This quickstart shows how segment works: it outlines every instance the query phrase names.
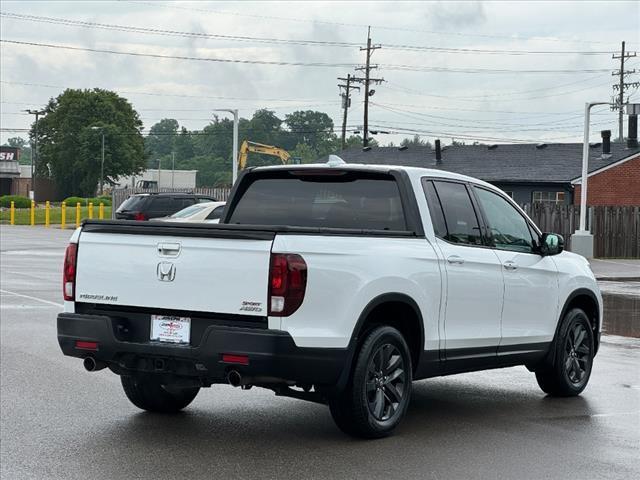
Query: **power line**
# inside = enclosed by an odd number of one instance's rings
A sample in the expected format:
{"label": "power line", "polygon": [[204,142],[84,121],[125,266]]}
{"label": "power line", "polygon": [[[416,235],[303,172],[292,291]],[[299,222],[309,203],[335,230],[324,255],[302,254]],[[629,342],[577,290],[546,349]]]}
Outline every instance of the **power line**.
{"label": "power line", "polygon": [[[143,95],[148,96],[171,97],[205,99],[225,100],[242,101],[271,102],[307,102],[312,103],[322,99],[303,99],[281,98],[267,98],[243,97],[208,95],[171,94],[171,93],[148,92],[136,91],[126,91],[115,88],[114,90],[122,94],[131,95]],[[84,87],[74,87],[55,85],[26,82],[19,82],[0,80],[0,83],[15,85],[32,86],[46,88],[60,89],[75,88],[81,89]]]}
{"label": "power line", "polygon": [[140,57],[167,59],[173,59],[189,61],[200,61],[220,63],[230,63],[275,66],[325,67],[338,67],[342,68],[349,67],[355,67],[357,64],[343,63],[303,62],[269,61],[257,60],[226,59],[222,58],[200,57],[171,55],[134,52],[128,52],[105,49],[99,49],[66,45],[31,42],[4,39],[0,39],[0,42],[18,45],[31,46],[78,51]]}
{"label": "power line", "polygon": [[[244,42],[292,45],[299,45],[348,48],[361,47],[361,43],[320,40],[275,38],[271,37],[261,37],[241,35],[228,35],[199,32],[193,32],[125,25],[101,23],[68,19],[64,18],[21,14],[10,12],[0,12],[0,16],[15,20],[35,22],[91,29],[99,29],[141,34],[214,40],[224,40]],[[569,51],[539,50],[486,49],[470,48],[461,48],[415,45],[391,44],[382,44],[386,49],[415,52],[427,51],[436,53],[455,54],[471,54],[512,55],[516,56],[529,55],[610,55],[613,51],[601,51],[575,50]]]}
{"label": "power line", "polygon": [[[357,64],[343,63],[309,62],[273,61],[217,58],[159,54],[135,52],[129,52],[107,49],[100,49],[56,44],[0,39],[0,42],[17,45],[29,46],[76,51],[80,51],[127,56],[180,60],[187,61],[197,61],[232,64],[243,64],[273,66],[286,66],[332,68],[355,68]],[[545,74],[552,73],[563,74],[586,73],[596,73],[608,71],[607,69],[569,69],[549,70],[509,69],[463,68],[433,67],[410,65],[380,64],[379,66],[389,70],[421,72],[441,73],[445,72],[449,73],[486,74]]]}

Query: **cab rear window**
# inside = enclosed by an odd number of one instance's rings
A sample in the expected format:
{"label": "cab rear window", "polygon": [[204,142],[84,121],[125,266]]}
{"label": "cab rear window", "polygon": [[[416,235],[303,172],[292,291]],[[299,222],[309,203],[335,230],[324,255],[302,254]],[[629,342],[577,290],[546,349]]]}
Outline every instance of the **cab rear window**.
{"label": "cab rear window", "polygon": [[305,173],[301,174],[283,174],[279,177],[255,178],[241,195],[227,223],[244,224],[275,225],[399,231],[408,229],[398,186],[393,176],[341,172],[329,175]]}

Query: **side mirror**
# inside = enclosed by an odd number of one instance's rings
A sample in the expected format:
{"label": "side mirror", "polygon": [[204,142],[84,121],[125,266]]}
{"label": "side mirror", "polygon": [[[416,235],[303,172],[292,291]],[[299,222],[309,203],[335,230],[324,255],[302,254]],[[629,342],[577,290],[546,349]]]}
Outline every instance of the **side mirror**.
{"label": "side mirror", "polygon": [[541,256],[547,256],[556,255],[560,253],[564,250],[564,239],[561,235],[553,233],[543,233],[541,240],[540,251]]}

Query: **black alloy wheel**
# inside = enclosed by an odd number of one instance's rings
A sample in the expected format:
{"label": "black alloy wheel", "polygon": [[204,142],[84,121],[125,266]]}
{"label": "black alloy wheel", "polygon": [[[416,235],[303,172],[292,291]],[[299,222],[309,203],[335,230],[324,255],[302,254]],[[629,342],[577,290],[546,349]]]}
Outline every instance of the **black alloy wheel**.
{"label": "black alloy wheel", "polygon": [[566,374],[570,382],[578,386],[584,379],[590,369],[591,351],[587,329],[582,323],[575,323],[567,333],[565,345],[565,358],[564,365]]}
{"label": "black alloy wheel", "polygon": [[396,328],[386,325],[372,327],[363,337],[354,361],[349,381],[344,390],[336,394],[329,402],[331,415],[339,428],[347,434],[364,438],[380,438],[390,435],[405,415],[410,399],[412,384],[412,368],[411,353],[404,337]]}
{"label": "black alloy wheel", "polygon": [[548,358],[545,362],[536,368],[535,373],[538,384],[543,391],[552,396],[574,396],[580,394],[587,385],[591,374],[593,361],[595,353],[593,327],[587,315],[582,309],[574,308],[564,316]]}
{"label": "black alloy wheel", "polygon": [[380,421],[387,421],[397,412],[405,391],[406,374],[404,360],[398,349],[393,344],[382,344],[370,359],[367,371],[366,392],[369,409],[374,418]]}

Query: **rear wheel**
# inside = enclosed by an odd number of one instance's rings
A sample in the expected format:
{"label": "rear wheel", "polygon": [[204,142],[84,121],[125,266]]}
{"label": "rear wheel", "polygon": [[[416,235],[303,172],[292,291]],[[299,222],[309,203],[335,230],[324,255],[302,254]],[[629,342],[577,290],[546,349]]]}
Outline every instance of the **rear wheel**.
{"label": "rear wheel", "polygon": [[594,353],[594,335],[588,318],[583,310],[577,308],[569,311],[565,316],[556,341],[553,362],[542,367],[535,372],[538,383],[541,389],[546,393],[553,396],[574,396],[580,394],[586,386],[590,377]]}
{"label": "rear wheel", "polygon": [[152,412],[163,413],[174,413],[179,411],[187,406],[194,400],[200,389],[200,387],[180,388],[162,384],[151,376],[146,375],[144,376],[121,376],[121,382],[125,393],[129,400],[138,408]]}
{"label": "rear wheel", "polygon": [[367,438],[377,438],[389,435],[401,421],[406,411],[410,399],[412,378],[411,361],[409,349],[401,333],[394,328],[387,326],[374,328],[364,339],[354,365],[351,382],[344,392],[330,401],[330,410],[333,418],[339,428],[347,434]]}

